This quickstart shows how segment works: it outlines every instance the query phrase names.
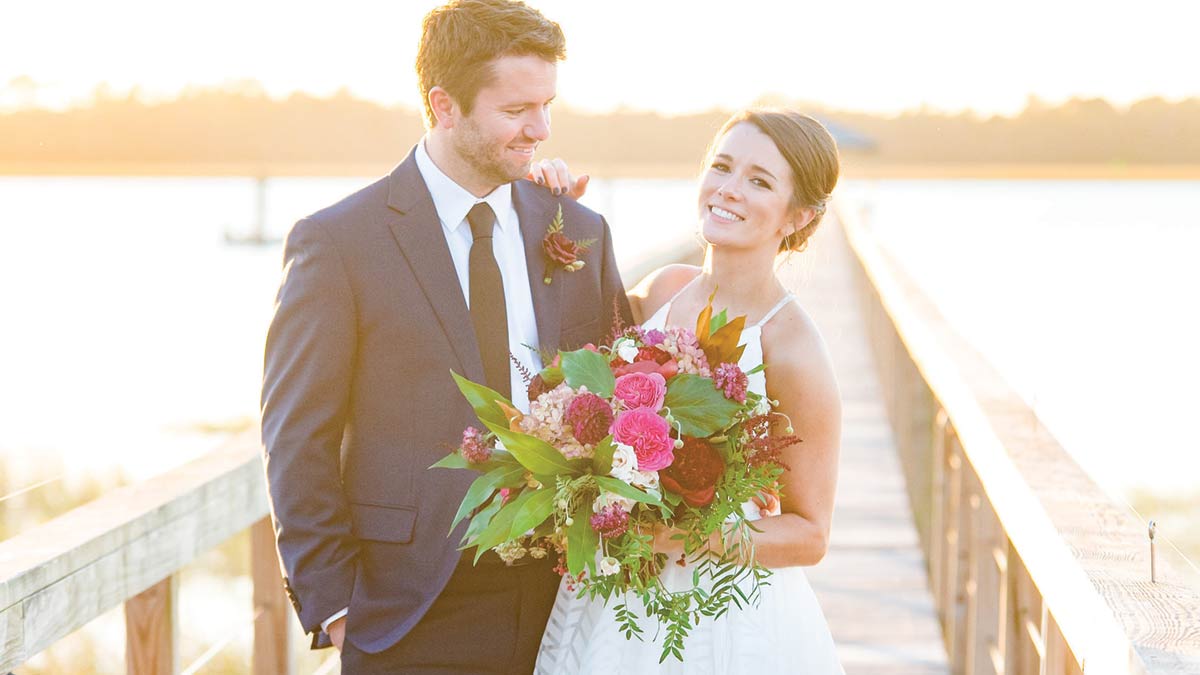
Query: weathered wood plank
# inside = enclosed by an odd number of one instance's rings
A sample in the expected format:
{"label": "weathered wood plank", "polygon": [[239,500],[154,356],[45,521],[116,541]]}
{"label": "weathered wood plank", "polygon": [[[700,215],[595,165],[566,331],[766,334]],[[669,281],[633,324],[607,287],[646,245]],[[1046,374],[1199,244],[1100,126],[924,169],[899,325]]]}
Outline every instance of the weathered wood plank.
{"label": "weathered wood plank", "polygon": [[126,668],[128,675],[174,675],[179,672],[178,576],[173,574],[158,583],[127,600],[125,604],[126,634]]}
{"label": "weathered wood plank", "polygon": [[293,671],[290,646],[290,607],[283,588],[273,526],[270,518],[264,518],[250,527],[254,608],[255,609],[254,632],[253,675],[289,675]]}
{"label": "weathered wood plank", "polygon": [[266,516],[267,506],[257,434],[243,435],[225,447],[145,483],[121,488],[28,532],[0,543],[0,629],[6,630],[0,644],[0,670],[11,669],[89,621],[171,575],[194,558]]}

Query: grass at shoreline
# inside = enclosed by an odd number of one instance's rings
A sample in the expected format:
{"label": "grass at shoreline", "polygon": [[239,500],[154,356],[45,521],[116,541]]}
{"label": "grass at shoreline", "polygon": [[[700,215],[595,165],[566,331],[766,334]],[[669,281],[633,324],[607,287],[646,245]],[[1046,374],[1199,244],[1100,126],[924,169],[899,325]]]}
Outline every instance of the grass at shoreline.
{"label": "grass at shoreline", "polygon": [[[843,160],[843,177],[850,179],[983,179],[1034,180],[1068,179],[1095,180],[1200,180],[1200,164],[1129,164],[1107,163],[1080,164],[1034,163],[886,163],[848,154]],[[387,174],[400,159],[395,162],[299,163],[275,162],[0,162],[0,176],[97,176],[131,177],[140,176],[202,177],[257,176],[317,177],[376,176]],[[699,173],[699,167],[693,163],[665,163],[642,164],[591,162],[582,161],[572,165],[581,172],[603,178],[661,178],[691,179]]]}

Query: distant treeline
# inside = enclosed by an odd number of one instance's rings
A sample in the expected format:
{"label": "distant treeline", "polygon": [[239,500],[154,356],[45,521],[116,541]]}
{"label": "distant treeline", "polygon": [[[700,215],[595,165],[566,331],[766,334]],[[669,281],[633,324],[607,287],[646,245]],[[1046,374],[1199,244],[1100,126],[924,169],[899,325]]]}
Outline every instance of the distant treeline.
{"label": "distant treeline", "polygon": [[[119,162],[314,164],[393,162],[402,157],[424,130],[419,111],[387,107],[342,93],[323,99],[300,93],[276,101],[253,89],[191,90],[172,101],[148,104],[135,97],[96,96],[89,104],[60,112],[32,109],[0,115],[0,163]],[[1102,99],[1074,100],[1052,107],[1032,99],[1020,116],[990,117],[919,110],[892,117],[824,109],[809,105],[796,106],[872,140],[874,148],[864,152],[873,161],[888,163],[1094,163],[1173,164],[1200,163],[1200,98],[1171,103],[1158,98],[1141,101],[1122,111]],[[717,111],[670,117],[649,113],[620,111],[600,116],[559,108],[554,111],[554,135],[542,154],[563,156],[578,164],[683,164],[699,162],[711,135],[729,113]]]}

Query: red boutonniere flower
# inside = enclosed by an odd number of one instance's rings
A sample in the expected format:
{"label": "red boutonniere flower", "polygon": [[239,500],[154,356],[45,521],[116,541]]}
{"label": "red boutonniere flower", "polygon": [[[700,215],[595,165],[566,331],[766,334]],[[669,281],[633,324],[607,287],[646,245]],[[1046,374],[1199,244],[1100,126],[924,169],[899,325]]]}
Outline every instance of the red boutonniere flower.
{"label": "red boutonniere flower", "polygon": [[596,240],[573,241],[563,233],[563,218],[561,205],[559,205],[556,215],[549,227],[542,243],[543,251],[546,262],[546,270],[543,281],[547,285],[551,284],[553,271],[557,268],[569,272],[577,271],[585,267],[585,262],[579,258]]}

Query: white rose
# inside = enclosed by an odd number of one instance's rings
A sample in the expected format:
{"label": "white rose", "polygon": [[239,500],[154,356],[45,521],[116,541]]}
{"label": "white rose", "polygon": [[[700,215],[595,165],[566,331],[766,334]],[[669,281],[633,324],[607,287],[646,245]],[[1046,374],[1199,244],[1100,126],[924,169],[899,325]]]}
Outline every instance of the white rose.
{"label": "white rose", "polygon": [[632,446],[621,443],[616,443],[614,451],[612,467],[610,475],[623,481],[629,483],[633,476],[637,471],[637,456]]}
{"label": "white rose", "polygon": [[614,349],[620,358],[630,363],[634,362],[638,354],[638,348],[634,342],[627,338],[622,338],[614,345]]}
{"label": "white rose", "polygon": [[614,557],[607,556],[602,558],[598,567],[598,572],[599,576],[610,576],[620,571],[620,567],[619,563]]}
{"label": "white rose", "polygon": [[635,487],[642,488],[649,491],[658,492],[660,487],[659,474],[657,471],[634,471],[631,478],[628,482]]}
{"label": "white rose", "polygon": [[636,502],[633,500],[617,494],[609,492],[604,492],[597,497],[593,503],[593,512],[598,513],[608,506],[614,505],[618,506],[627,512],[631,512]]}

